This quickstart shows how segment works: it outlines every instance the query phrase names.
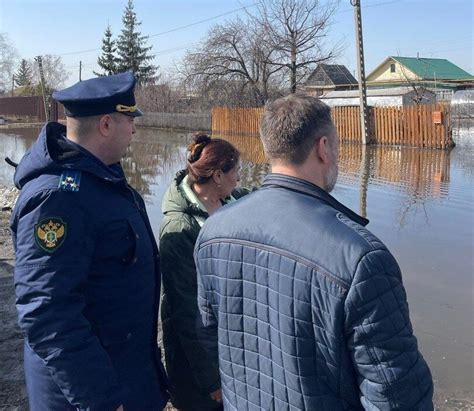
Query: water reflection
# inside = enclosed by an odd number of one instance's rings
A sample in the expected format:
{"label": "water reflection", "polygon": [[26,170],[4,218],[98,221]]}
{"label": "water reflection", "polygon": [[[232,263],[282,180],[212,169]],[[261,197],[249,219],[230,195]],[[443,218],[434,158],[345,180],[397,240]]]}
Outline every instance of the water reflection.
{"label": "water reflection", "polygon": [[[474,222],[472,204],[474,200],[474,147],[459,146],[450,151],[389,147],[363,147],[344,143],[340,148],[340,176],[334,192],[335,197],[349,207],[370,218],[369,229],[382,239],[395,256],[401,267],[408,296],[413,324],[421,349],[433,372],[439,405],[449,404],[444,399],[453,397],[472,400],[474,347],[473,340],[473,270]],[[192,141],[188,133],[139,128],[123,164],[131,185],[135,186],[145,198],[153,228],[157,234],[161,218],[161,200],[175,173],[186,165],[186,146]],[[255,137],[221,136],[236,146],[242,152],[242,186],[258,186],[269,171],[259,139]],[[37,131],[20,130],[21,136],[0,134],[0,150],[17,162],[37,135]],[[14,169],[0,162],[0,183],[11,184]]]}
{"label": "water reflection", "polygon": [[172,132],[160,131],[157,139],[156,130],[150,129],[141,129],[133,139],[126,156],[122,161],[122,165],[127,176],[130,185],[134,187],[143,196],[147,198],[152,194],[151,187],[159,176],[172,176],[180,168],[185,164],[186,154],[186,146],[188,138],[188,134],[179,134]]}
{"label": "water reflection", "polygon": [[[426,201],[446,198],[449,194],[450,172],[450,151],[417,149],[404,147],[364,146],[349,144],[341,144],[339,158],[339,171],[338,188],[346,186],[357,187],[359,191],[358,212],[367,217],[368,191],[369,187],[386,186],[402,194],[397,212],[400,226],[406,225],[406,215],[415,207],[424,207]],[[150,202],[154,195],[152,188],[159,181],[170,182],[176,171],[184,167],[186,162],[186,147],[191,141],[191,135],[185,132],[181,133],[151,129],[140,129],[134,138],[127,154],[122,163],[130,183]],[[254,136],[221,136],[225,139],[235,145],[241,153],[242,161],[241,184],[250,187],[258,186],[270,169],[266,161],[262,145],[259,138]],[[17,162],[32,143],[38,133],[37,129],[10,130],[0,141],[0,151]],[[460,161],[464,162],[463,173],[473,176],[472,152],[464,150],[459,156]],[[9,184],[13,174],[13,168],[1,166],[0,171],[0,183]]]}
{"label": "water reflection", "polygon": [[[359,213],[365,217],[367,216],[367,193],[369,185],[385,185],[406,194],[401,204],[399,221],[402,227],[405,223],[405,217],[413,206],[423,205],[426,200],[447,198],[449,191],[450,169],[450,151],[440,150],[429,150],[403,147],[365,146],[350,144],[341,144],[339,155],[339,174],[338,185],[359,186]],[[265,157],[262,145],[258,137],[238,136],[228,136],[222,135],[218,136],[225,139],[233,144],[241,151],[243,160],[248,162],[253,169],[244,172],[253,184],[260,182],[270,167],[255,168],[256,164],[265,164]]]}
{"label": "water reflection", "polygon": [[0,131],[0,184],[10,185],[13,184],[13,180],[14,168],[6,163],[4,162],[4,158],[8,157],[17,163],[35,140],[40,130],[36,128],[26,128],[24,129],[14,129],[4,130],[5,135]]}
{"label": "water reflection", "polygon": [[407,215],[413,207],[424,206],[426,201],[446,198],[449,193],[450,171],[450,152],[442,150],[430,150],[399,147],[380,147],[343,144],[340,148],[340,156],[339,163],[340,171],[339,184],[359,185],[360,194],[359,199],[359,213],[367,217],[367,193],[369,186],[375,187],[379,185],[389,186],[391,190],[399,191],[401,195],[399,213],[399,222],[401,227],[405,225]]}

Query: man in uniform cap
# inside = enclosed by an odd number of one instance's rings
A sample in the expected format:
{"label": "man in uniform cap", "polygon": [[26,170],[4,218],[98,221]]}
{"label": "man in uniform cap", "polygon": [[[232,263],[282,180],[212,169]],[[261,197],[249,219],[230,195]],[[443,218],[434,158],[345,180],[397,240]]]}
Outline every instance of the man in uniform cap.
{"label": "man in uniform cap", "polygon": [[157,344],[157,319],[160,290],[159,261],[158,251],[142,198],[127,182],[120,163],[135,132],[134,118],[143,114],[136,108],[134,94],[135,78],[131,72],[112,76],[95,78],[78,83],[52,95],[66,107],[67,127],[55,122],[46,124],[36,141],[17,166],[14,180],[21,193],[12,216],[11,225],[16,252],[15,283],[20,326],[25,336],[24,354],[27,389],[31,410],[161,410],[167,402],[166,381]]}

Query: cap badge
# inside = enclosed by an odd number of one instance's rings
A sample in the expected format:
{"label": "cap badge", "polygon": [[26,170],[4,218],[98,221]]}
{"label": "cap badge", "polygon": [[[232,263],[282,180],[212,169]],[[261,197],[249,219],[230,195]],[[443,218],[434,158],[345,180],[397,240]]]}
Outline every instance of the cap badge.
{"label": "cap badge", "polygon": [[136,105],[130,106],[119,104],[117,104],[116,107],[116,111],[119,112],[128,112],[132,113],[136,111],[137,110],[137,106]]}

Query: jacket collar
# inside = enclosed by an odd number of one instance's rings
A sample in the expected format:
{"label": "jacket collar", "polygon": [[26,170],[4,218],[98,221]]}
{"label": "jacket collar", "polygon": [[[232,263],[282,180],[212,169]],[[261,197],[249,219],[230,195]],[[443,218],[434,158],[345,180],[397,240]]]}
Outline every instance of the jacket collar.
{"label": "jacket collar", "polygon": [[266,176],[262,185],[262,189],[268,187],[281,187],[308,195],[323,201],[335,209],[346,215],[350,219],[363,226],[366,226],[369,222],[369,220],[359,215],[345,206],[328,193],[316,185],[305,180],[283,174],[271,173]]}

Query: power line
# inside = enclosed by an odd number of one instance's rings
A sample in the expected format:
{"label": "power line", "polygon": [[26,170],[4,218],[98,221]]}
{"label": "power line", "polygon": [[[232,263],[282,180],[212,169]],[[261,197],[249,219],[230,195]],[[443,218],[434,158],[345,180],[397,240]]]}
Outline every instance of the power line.
{"label": "power line", "polygon": [[[192,46],[199,44],[200,43],[193,42],[195,43],[190,43],[185,45],[174,48],[159,51],[153,54],[156,55],[154,56],[170,53],[181,50],[186,49]],[[95,62],[87,62],[82,64],[82,67],[93,66],[98,64]],[[66,69],[69,68],[76,68],[79,66],[76,64],[72,65],[70,65],[65,67]]]}
{"label": "power line", "polygon": [[190,44],[178,47],[160,51],[154,53],[155,56],[165,54],[172,52],[181,50],[189,48],[189,47],[198,45],[200,43],[193,42],[195,43],[190,43]]}
{"label": "power line", "polygon": [[[389,1],[381,3],[377,3],[361,6],[361,9],[371,8],[373,7],[377,7],[390,4],[398,3],[402,1],[403,0],[391,0],[393,1]],[[335,13],[336,14],[340,14],[348,12],[353,12],[353,10],[351,9],[346,9]]]}
{"label": "power line", "polygon": [[180,30],[184,29],[213,20],[214,19],[228,15],[244,9],[252,7],[258,4],[259,3],[253,3],[253,4],[237,9],[215,16],[193,23],[173,29],[159,33],[148,36],[149,37],[155,37],[174,32]]}
{"label": "power line", "polygon": [[[233,13],[255,6],[259,3],[252,3],[252,4],[217,15],[192,23],[169,30],[162,32],[154,34],[147,36],[150,38],[159,36],[174,32],[198,25]],[[95,52],[101,50],[101,48],[91,48],[93,49],[88,49],[62,53],[60,54],[54,54],[57,56],[65,56]],[[361,7],[364,8],[377,7],[389,4],[396,3],[400,2],[402,0],[392,0],[387,2],[371,4],[363,6]],[[353,10],[348,9],[340,11],[333,13],[336,14],[348,12]],[[340,2],[333,2],[331,3],[327,3],[326,6],[335,5]],[[48,54],[47,52],[42,54]]]}
{"label": "power line", "polygon": [[[208,18],[197,22],[191,23],[187,25],[179,27],[166,31],[147,36],[150,38],[160,36],[166,34],[178,31],[184,29],[210,21],[236,12],[254,6],[258,3],[253,3],[253,4],[243,7],[236,9],[214,16]],[[86,53],[101,50],[101,48],[93,48],[95,49],[79,50],[79,51],[57,54],[55,55],[62,56],[78,54]]]}

